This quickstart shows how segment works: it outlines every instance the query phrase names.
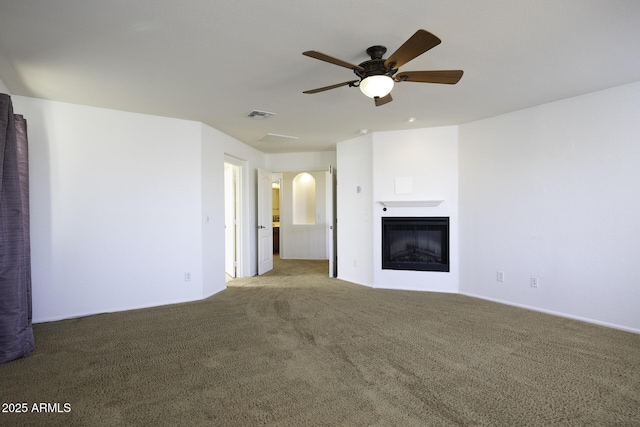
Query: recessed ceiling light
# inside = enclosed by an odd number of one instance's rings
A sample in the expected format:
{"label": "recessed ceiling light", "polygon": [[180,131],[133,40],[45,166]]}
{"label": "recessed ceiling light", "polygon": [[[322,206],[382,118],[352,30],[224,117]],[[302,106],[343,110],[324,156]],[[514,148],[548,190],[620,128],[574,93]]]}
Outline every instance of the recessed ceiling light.
{"label": "recessed ceiling light", "polygon": [[406,123],[407,122],[411,123],[415,121],[417,119],[414,117],[409,117],[406,119]]}
{"label": "recessed ceiling light", "polygon": [[364,129],[360,129],[358,132],[359,134],[364,135],[368,133],[369,132],[368,129],[362,128]]}

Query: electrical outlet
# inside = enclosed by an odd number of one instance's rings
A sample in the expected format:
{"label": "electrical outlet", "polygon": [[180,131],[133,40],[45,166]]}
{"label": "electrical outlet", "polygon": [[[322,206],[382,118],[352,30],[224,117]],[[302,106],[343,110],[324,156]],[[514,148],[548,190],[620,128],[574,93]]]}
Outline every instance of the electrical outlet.
{"label": "electrical outlet", "polygon": [[539,280],[537,277],[531,277],[530,282],[530,286],[533,288],[538,288]]}
{"label": "electrical outlet", "polygon": [[191,281],[191,273],[189,272],[185,272],[184,274],[184,278],[185,282]]}
{"label": "electrical outlet", "polygon": [[501,282],[505,282],[505,276],[504,271],[497,271],[497,281]]}

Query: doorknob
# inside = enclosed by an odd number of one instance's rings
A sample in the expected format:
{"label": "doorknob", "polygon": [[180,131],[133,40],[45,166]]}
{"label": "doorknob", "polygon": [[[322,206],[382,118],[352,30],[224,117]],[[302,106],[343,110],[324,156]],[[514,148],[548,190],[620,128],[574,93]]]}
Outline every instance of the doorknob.
{"label": "doorknob", "polygon": [[260,225],[257,227],[260,229],[264,229],[267,227]]}

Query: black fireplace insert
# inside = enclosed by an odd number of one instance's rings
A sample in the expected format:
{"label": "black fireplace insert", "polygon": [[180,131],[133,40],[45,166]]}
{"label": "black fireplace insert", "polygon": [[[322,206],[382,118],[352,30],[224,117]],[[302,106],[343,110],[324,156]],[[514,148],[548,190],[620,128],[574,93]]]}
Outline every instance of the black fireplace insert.
{"label": "black fireplace insert", "polygon": [[401,270],[429,271],[450,272],[449,258],[449,217],[382,217],[382,269]]}

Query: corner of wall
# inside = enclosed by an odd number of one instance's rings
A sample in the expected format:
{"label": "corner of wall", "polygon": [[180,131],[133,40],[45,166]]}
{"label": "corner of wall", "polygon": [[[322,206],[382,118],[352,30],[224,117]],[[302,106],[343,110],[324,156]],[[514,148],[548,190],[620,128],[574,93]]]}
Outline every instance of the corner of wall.
{"label": "corner of wall", "polygon": [[0,79],[0,93],[5,93],[11,95],[11,93],[8,88],[5,84],[1,78]]}
{"label": "corner of wall", "polygon": [[373,176],[372,171],[373,153],[372,148],[373,136],[369,134],[337,144],[337,198],[338,268],[339,278],[366,285],[373,285],[373,247],[372,234],[373,228],[371,215],[373,203]]}

